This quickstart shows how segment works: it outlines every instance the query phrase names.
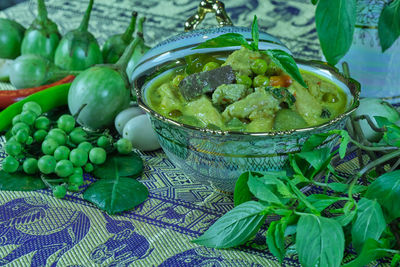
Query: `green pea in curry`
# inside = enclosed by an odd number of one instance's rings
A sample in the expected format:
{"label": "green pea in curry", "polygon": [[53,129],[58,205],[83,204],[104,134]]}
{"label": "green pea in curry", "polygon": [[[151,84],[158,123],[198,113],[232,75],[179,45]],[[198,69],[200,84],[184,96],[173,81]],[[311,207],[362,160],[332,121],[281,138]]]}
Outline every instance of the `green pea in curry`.
{"label": "green pea in curry", "polygon": [[[313,73],[301,70],[302,76],[309,88],[305,88],[293,80],[270,60],[267,55],[241,47],[241,49],[233,52],[223,61],[217,56],[196,55],[188,58],[186,67],[170,73],[162,77],[147,90],[147,98],[151,108],[159,113],[176,121],[189,125],[214,129],[249,132],[263,132],[295,129],[318,125],[328,121],[344,112],[347,104],[347,96],[339,87],[330,81]],[[219,69],[229,65],[235,77],[232,82],[227,84],[223,83],[210,89],[205,80],[210,79],[216,79]],[[195,90],[195,87],[201,87],[202,82],[207,89],[202,93],[200,88],[199,93],[190,99],[187,98],[184,90]],[[183,86],[185,79],[194,83],[185,82],[187,86]]]}

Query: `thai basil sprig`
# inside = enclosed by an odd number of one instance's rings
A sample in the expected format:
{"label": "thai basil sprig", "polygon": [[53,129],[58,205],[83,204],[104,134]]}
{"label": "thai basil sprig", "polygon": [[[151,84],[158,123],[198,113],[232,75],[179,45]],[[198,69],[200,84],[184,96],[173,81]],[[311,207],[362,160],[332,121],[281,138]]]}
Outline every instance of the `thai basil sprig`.
{"label": "thai basil sprig", "polygon": [[[317,5],[315,13],[315,19],[316,27],[322,51],[327,61],[332,65],[336,65],[341,58],[347,53],[351,46],[356,25],[357,9],[357,0],[311,0],[312,5]],[[392,46],[395,41],[400,37],[400,0],[393,0],[386,3],[379,17],[378,28],[378,34],[382,52],[384,52]],[[371,3],[370,6],[375,5]]]}
{"label": "thai basil sprig", "polygon": [[[380,126],[392,129],[385,133],[381,145],[367,147],[357,142],[344,130],[336,130],[311,136],[303,146],[301,152],[290,155],[290,171],[280,171],[260,173],[252,172],[243,173],[236,183],[234,195],[234,208],[219,219],[201,236],[192,242],[205,246],[216,248],[227,248],[242,245],[251,240],[259,230],[269,215],[280,216],[279,220],[271,222],[266,233],[266,241],[269,251],[282,263],[288,254],[297,253],[300,264],[306,267],[344,266],[349,267],[362,267],[377,259],[384,257],[392,258],[392,267],[400,263],[400,170],[389,171],[369,181],[369,186],[358,184],[359,180],[376,167],[382,165],[393,159],[397,161],[400,154],[400,142],[385,142],[394,138],[400,141],[400,128],[380,118]],[[349,143],[370,152],[377,151],[392,151],[364,166],[356,174],[345,177],[336,172],[332,164],[333,156],[338,153],[341,159],[345,157]],[[342,138],[339,146],[334,152],[321,144],[338,134]],[[325,193],[307,195],[298,189],[308,185],[319,186]],[[349,262],[345,256],[345,246],[351,242],[358,256]],[[335,182],[328,182],[326,177],[333,175]],[[326,194],[329,189],[330,195]]]}
{"label": "thai basil sprig", "polygon": [[259,50],[259,32],[257,20],[255,15],[252,25],[252,41],[250,45],[243,35],[236,33],[230,33],[224,34],[206,41],[193,49],[209,48],[213,48],[235,46],[243,46],[250,50],[254,51],[258,51],[269,56],[269,57],[276,65],[282,69],[295,80],[300,83],[303,87],[308,88],[302,77],[295,61],[291,55],[282,50],[277,49]]}

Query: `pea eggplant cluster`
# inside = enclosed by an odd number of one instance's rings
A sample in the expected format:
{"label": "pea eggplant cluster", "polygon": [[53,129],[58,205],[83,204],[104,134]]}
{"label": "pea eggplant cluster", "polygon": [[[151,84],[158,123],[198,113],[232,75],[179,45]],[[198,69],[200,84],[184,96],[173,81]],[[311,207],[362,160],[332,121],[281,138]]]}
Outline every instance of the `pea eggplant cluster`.
{"label": "pea eggplant cluster", "polygon": [[[88,31],[89,22],[94,0],[90,0],[79,27],[68,32],[63,37],[60,33],[57,24],[49,19],[44,0],[37,0],[38,15],[27,29],[15,21],[8,19],[0,19],[0,59],[12,59],[13,63],[0,67],[0,79],[3,81],[7,79],[18,89],[35,87],[53,82],[69,75],[77,75],[81,72],[97,64],[116,64],[125,50],[134,39],[133,35],[136,29],[137,13],[133,11],[131,20],[129,25],[124,33],[111,36],[104,44],[102,49],[93,34]],[[149,48],[143,41],[139,44],[129,59],[129,65],[130,69]],[[142,32],[144,20],[142,17],[139,21],[138,31]]]}
{"label": "pea eggplant cluster", "polygon": [[116,141],[107,131],[96,133],[86,131],[81,127],[76,127],[76,122],[73,116],[66,114],[61,115],[56,121],[52,121],[46,114],[42,113],[42,108],[38,103],[30,101],[25,103],[22,107],[21,113],[14,116],[8,138],[5,146],[5,150],[8,155],[2,162],[2,168],[6,173],[23,172],[29,175],[34,175],[39,174],[44,182],[53,190],[54,196],[63,198],[67,190],[74,192],[78,191],[80,186],[83,185],[83,172],[89,173],[93,171],[96,166],[103,164],[106,160],[107,154],[117,151],[121,154],[129,154],[132,150],[132,144],[128,139],[122,138]]}

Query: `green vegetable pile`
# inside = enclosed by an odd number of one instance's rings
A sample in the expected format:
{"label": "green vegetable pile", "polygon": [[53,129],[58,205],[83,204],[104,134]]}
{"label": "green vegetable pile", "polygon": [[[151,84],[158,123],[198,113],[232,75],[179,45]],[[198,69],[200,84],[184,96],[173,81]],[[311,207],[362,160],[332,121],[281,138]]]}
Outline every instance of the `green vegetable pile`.
{"label": "green vegetable pile", "polygon": [[[269,250],[282,264],[286,256],[296,253],[302,266],[347,266],[366,266],[371,262],[384,257],[391,260],[391,266],[398,266],[400,261],[400,132],[399,121],[393,122],[383,117],[375,116],[371,119],[368,114],[355,114],[348,126],[349,132],[342,130],[336,130],[311,136],[306,142],[299,153],[290,155],[290,168],[285,171],[267,172],[263,173],[253,172],[242,173],[236,184],[234,195],[234,208],[219,219],[201,236],[192,242],[209,247],[218,248],[236,247],[252,239],[269,218],[269,222],[265,238]],[[349,153],[358,154],[360,168],[353,173],[344,175],[335,169],[338,159],[344,159]],[[383,135],[375,142],[369,142],[364,135],[365,127],[361,128],[359,123],[364,120]],[[340,145],[334,151],[323,145],[327,139],[341,137]],[[321,194],[307,194],[306,188],[319,188]],[[366,154],[370,160],[365,164]],[[383,112],[388,108],[385,104]]]}
{"label": "green vegetable pile", "polygon": [[[44,0],[37,0],[38,6],[38,14],[27,30],[15,21],[7,19],[0,19],[0,59],[14,59],[13,63],[6,72],[10,81],[17,89],[34,87],[50,83],[69,75],[76,75],[92,66],[103,63],[110,64],[116,63],[128,46],[134,40],[133,33],[135,33],[137,13],[133,11],[131,22],[124,33],[111,36],[106,41],[102,49],[93,34],[88,31],[90,16],[95,0],[89,0],[88,6],[78,28],[67,32],[63,37],[59,32],[57,24],[48,18],[48,14]],[[132,70],[140,58],[150,48],[143,43],[139,43],[127,60],[123,71],[131,74]],[[140,37],[143,41],[143,29],[144,18],[140,18],[138,25]]]}
{"label": "green vegetable pile", "polygon": [[63,114],[57,118],[56,114],[42,114],[42,107],[35,102],[26,102],[22,107],[21,113],[15,116],[12,121],[12,126],[7,135],[7,141],[5,145],[5,151],[8,155],[2,162],[2,169],[0,173],[0,190],[35,190],[49,187],[55,197],[62,198],[66,195],[67,191],[76,192],[84,188],[84,182],[83,173],[91,173],[100,180],[92,183],[82,196],[110,214],[128,210],[141,203],[147,198],[148,192],[146,187],[134,179],[140,175],[143,169],[143,163],[139,155],[132,152],[132,145],[130,141],[124,138],[115,140],[108,130],[101,132],[89,132],[80,127],[76,127],[76,122],[74,117],[68,114]]}

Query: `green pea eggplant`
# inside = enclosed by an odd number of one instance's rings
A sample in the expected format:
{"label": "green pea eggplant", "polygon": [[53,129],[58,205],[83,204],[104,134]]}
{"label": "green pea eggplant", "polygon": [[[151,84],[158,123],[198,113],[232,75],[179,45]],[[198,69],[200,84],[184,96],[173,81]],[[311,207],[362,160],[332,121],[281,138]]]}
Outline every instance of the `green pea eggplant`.
{"label": "green pea eggplant", "polygon": [[147,18],[143,17],[139,19],[137,33],[139,40],[139,42],[130,59],[127,65],[126,72],[129,78],[130,76],[131,78],[134,69],[136,65],[144,54],[151,48],[145,44],[143,34],[143,25],[146,19]]}
{"label": "green pea eggplant", "polygon": [[113,64],[116,63],[130,43],[132,42],[133,38],[132,34],[134,33],[136,24],[137,12],[132,12],[131,20],[129,26],[123,34],[117,34],[112,36],[107,39],[103,46],[102,52],[103,56],[104,62]]}
{"label": "green pea eggplant", "polygon": [[21,45],[25,31],[24,27],[18,23],[12,20],[8,19],[0,18],[0,58],[7,59],[14,59],[20,55]]}
{"label": "green pea eggplant", "polygon": [[34,54],[39,55],[53,61],[55,52],[61,38],[61,34],[59,33],[58,26],[53,21],[48,18],[48,15],[44,0],[38,0],[38,16],[32,23],[25,33],[22,43],[21,48],[21,54]]}
{"label": "green pea eggplant", "polygon": [[45,58],[38,55],[30,54],[25,54],[27,55],[22,55],[15,59],[9,71],[9,77],[11,84],[15,86],[18,89],[25,88],[29,88],[39,86],[61,79],[69,75],[76,75],[80,73],[76,71],[66,71],[59,68],[55,66],[52,62]]}
{"label": "green pea eggplant", "polygon": [[68,32],[61,40],[55,54],[55,64],[59,67],[66,70],[84,70],[96,64],[99,64],[103,62],[102,54],[98,43],[94,36],[88,31],[89,20],[94,1],[90,0],[88,7],[82,20],[80,26],[76,29]]}
{"label": "green pea eggplant", "polygon": [[76,77],[71,86],[68,96],[68,105],[70,113],[77,117],[77,122],[81,125],[92,130],[96,130],[107,127],[112,124],[115,118],[121,111],[129,106],[130,99],[130,85],[128,77],[126,73],[126,66],[134,51],[143,40],[142,34],[138,34],[125,50],[123,54],[116,64],[107,64],[94,66],[84,71]]}

